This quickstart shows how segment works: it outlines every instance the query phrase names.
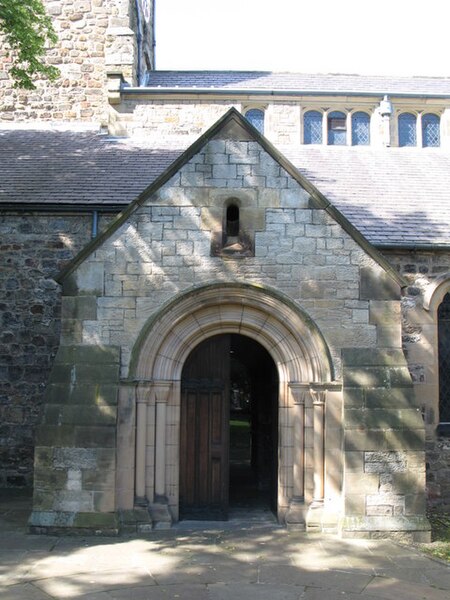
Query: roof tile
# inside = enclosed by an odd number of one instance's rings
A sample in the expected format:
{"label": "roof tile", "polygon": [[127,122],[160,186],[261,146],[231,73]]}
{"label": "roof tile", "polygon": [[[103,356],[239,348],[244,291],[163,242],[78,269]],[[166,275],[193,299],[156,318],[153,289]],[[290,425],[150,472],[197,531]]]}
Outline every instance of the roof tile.
{"label": "roof tile", "polygon": [[[437,244],[450,246],[450,153],[441,149],[393,148],[299,146],[278,148],[308,180],[312,182],[373,244]],[[0,206],[23,206],[40,205],[74,207],[80,206],[111,207],[119,210],[129,203],[161,174],[185,149],[186,140],[172,146],[153,146],[144,140],[117,139],[91,132],[47,131],[18,129],[0,131]]]}

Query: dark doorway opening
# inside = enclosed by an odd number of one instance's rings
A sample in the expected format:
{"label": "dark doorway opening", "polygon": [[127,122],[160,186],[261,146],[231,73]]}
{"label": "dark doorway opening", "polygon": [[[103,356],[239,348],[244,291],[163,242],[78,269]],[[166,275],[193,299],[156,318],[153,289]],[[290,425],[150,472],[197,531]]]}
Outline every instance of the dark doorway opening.
{"label": "dark doorway opening", "polygon": [[226,519],[232,514],[264,510],[276,513],[278,482],[278,379],[276,367],[268,352],[255,340],[238,334],[224,334],[207,339],[193,350],[184,365],[182,377],[180,450],[180,519]]}
{"label": "dark doorway opening", "polygon": [[247,337],[232,334],[230,350],[230,479],[230,509],[269,509],[276,513],[277,502],[278,440],[278,378],[274,362],[268,353],[259,343]]}

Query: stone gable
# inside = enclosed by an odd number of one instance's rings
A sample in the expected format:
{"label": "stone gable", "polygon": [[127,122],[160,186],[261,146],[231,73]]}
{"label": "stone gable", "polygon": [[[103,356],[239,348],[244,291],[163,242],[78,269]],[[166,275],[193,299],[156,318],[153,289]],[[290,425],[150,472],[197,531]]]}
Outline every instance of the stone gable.
{"label": "stone gable", "polygon": [[[136,497],[149,504],[149,515],[156,526],[165,526],[179,517],[179,485],[180,375],[187,352],[214,333],[239,333],[260,340],[275,360],[281,385],[278,396],[279,446],[277,513],[279,520],[295,526],[335,527],[347,536],[376,531],[410,530],[417,539],[427,535],[427,523],[423,516],[424,482],[424,425],[412,393],[412,382],[401,347],[399,315],[401,280],[378,253],[341,215],[232,109],[179,159],[94,241],[76,257],[60,277],[63,286],[61,344],[47,389],[42,426],[38,427],[33,529],[88,528],[97,522],[104,531],[117,531],[119,511],[133,511]],[[296,451],[294,439],[304,438],[304,448]],[[47,477],[48,470],[57,469],[60,479]],[[234,217],[229,225],[229,206]]]}

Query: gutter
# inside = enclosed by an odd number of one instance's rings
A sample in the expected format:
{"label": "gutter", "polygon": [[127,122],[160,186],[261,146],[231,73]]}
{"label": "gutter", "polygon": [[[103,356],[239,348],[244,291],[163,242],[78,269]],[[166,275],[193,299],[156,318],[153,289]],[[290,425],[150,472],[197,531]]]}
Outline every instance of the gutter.
{"label": "gutter", "polygon": [[[338,96],[357,97],[365,97],[369,98],[378,97],[382,98],[386,95],[386,91],[322,91],[318,90],[314,91],[296,90],[290,89],[284,90],[233,88],[227,88],[179,87],[169,88],[159,87],[134,87],[122,86],[121,93],[125,95],[212,95],[224,96],[247,95],[280,97],[285,96],[319,96],[334,97]],[[390,98],[442,99],[450,99],[450,93],[446,94],[429,93],[429,94],[410,92],[388,92]]]}
{"label": "gutter", "polygon": [[406,250],[411,252],[422,251],[450,251],[450,243],[446,244],[434,244],[430,243],[418,244],[407,243],[400,245],[401,244],[377,243],[373,243],[374,247],[375,247],[381,251],[384,250]]}
{"label": "gutter", "polygon": [[38,204],[40,203],[26,205],[28,204],[0,203],[0,212],[10,211],[11,212],[55,212],[83,214],[90,214],[94,212],[114,214],[121,212],[130,202],[122,204],[107,205],[83,204]]}

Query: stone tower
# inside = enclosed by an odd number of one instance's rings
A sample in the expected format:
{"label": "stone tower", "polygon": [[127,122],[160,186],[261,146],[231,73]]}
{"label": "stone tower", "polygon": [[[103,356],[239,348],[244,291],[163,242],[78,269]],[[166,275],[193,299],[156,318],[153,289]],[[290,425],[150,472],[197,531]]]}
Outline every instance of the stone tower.
{"label": "stone tower", "polygon": [[32,92],[14,89],[7,73],[8,55],[4,49],[0,49],[0,121],[7,122],[41,121],[64,122],[91,122],[96,125],[106,122],[108,109],[107,96],[107,74],[120,75],[129,85],[136,86],[142,84],[145,72],[154,68],[154,0],[43,0],[59,38],[57,45],[48,52],[47,61],[60,69],[60,77],[56,82],[38,81],[36,90]]}

